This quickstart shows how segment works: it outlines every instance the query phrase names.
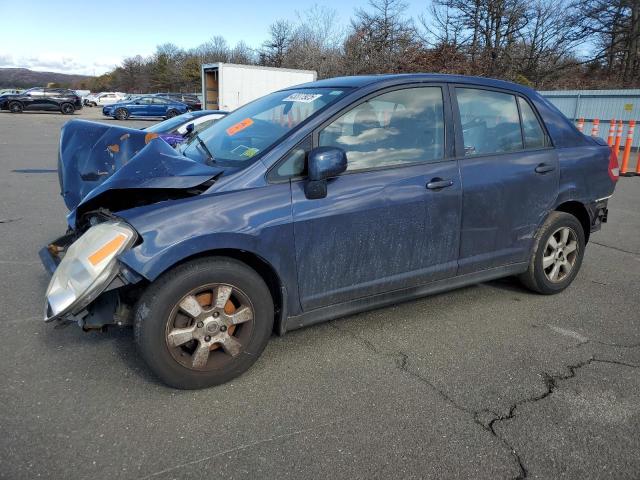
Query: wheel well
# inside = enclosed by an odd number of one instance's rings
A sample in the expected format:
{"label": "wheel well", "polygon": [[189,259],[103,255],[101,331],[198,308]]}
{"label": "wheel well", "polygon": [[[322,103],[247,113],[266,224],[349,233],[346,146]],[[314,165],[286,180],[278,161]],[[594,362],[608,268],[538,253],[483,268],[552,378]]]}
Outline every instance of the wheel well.
{"label": "wheel well", "polygon": [[568,213],[576,217],[580,222],[583,228],[585,236],[585,243],[588,242],[590,234],[590,219],[589,214],[586,208],[582,203],[575,201],[568,201],[556,207],[556,211]]}
{"label": "wheel well", "polygon": [[286,321],[282,317],[284,300],[282,293],[282,284],[279,277],[276,272],[270,264],[259,256],[247,251],[231,249],[217,249],[196,254],[185,258],[170,268],[172,268],[183,263],[199,258],[221,256],[229,257],[242,262],[258,273],[265,282],[271,294],[274,306],[274,331],[279,335],[280,329],[280,323]]}

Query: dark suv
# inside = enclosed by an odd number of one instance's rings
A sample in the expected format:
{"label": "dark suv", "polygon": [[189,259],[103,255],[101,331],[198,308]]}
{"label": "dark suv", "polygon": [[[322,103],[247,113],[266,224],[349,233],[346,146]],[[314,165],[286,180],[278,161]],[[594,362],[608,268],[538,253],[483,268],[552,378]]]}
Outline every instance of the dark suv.
{"label": "dark suv", "polygon": [[26,110],[33,111],[59,111],[64,114],[71,114],[82,108],[82,102],[81,97],[71,90],[62,88],[49,88],[35,87],[18,94],[2,96],[0,100],[0,110],[8,110],[13,113],[19,113]]}

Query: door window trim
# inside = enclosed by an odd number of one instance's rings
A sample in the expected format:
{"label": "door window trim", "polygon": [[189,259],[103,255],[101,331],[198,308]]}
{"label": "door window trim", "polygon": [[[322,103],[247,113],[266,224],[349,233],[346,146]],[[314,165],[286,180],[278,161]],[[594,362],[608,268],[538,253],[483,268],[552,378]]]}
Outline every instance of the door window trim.
{"label": "door window trim", "polygon": [[[526,96],[518,92],[497,87],[492,87],[483,85],[460,83],[449,83],[448,85],[453,117],[454,129],[456,136],[455,140],[456,152],[455,160],[465,160],[488,157],[489,156],[503,156],[516,154],[549,150],[555,149],[547,128],[536,108]],[[483,90],[506,94],[513,96],[516,100],[516,104],[519,118],[523,149],[506,152],[499,152],[487,153],[469,156],[464,155],[464,140],[459,107],[455,90],[457,88]],[[518,98],[522,98],[530,107],[543,131],[545,139],[545,146],[533,148],[526,148],[522,119]]]}

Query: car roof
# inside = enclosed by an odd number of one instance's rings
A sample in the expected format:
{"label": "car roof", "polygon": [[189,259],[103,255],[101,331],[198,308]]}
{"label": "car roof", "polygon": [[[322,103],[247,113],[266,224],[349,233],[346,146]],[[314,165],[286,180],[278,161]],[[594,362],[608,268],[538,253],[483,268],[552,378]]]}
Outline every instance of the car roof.
{"label": "car roof", "polygon": [[438,82],[470,84],[498,88],[502,88],[524,93],[528,93],[532,91],[530,88],[516,83],[490,78],[472,76],[426,73],[413,73],[409,74],[389,74],[336,77],[320,80],[299,85],[286,89],[299,88],[360,88],[371,85],[378,84],[396,85],[400,84],[418,82]]}

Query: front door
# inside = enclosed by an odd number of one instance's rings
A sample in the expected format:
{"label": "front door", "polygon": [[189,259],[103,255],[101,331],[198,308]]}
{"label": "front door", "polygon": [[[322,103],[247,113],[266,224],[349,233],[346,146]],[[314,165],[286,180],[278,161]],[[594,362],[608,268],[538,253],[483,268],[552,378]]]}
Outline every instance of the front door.
{"label": "front door", "polygon": [[132,116],[144,117],[145,116],[151,116],[150,111],[152,107],[153,99],[152,97],[142,97],[135,100],[129,108],[129,110]]}
{"label": "front door", "polygon": [[559,173],[557,156],[535,111],[525,98],[506,92],[461,86],[453,88],[452,97],[458,106],[459,143],[464,145],[464,158],[459,160],[463,193],[462,222],[459,267],[459,275],[505,265],[528,261],[533,238],[537,227],[544,219],[557,196]]}
{"label": "front door", "polygon": [[300,297],[303,310],[308,310],[394,290],[406,288],[451,276],[456,273],[459,237],[461,189],[456,161],[448,159],[451,153],[445,142],[445,119],[449,118],[448,104],[444,100],[442,88],[437,85],[394,90],[372,97],[343,113],[319,130],[316,143],[321,146],[337,146],[347,151],[348,171],[328,182],[327,195],[324,199],[307,199],[304,192],[305,180],[292,182],[292,195],[295,245]]}

